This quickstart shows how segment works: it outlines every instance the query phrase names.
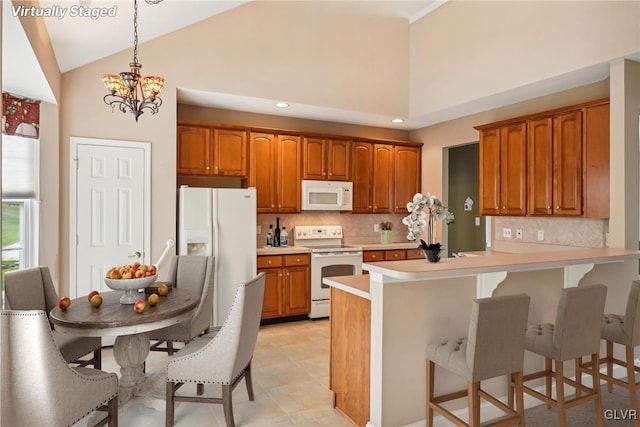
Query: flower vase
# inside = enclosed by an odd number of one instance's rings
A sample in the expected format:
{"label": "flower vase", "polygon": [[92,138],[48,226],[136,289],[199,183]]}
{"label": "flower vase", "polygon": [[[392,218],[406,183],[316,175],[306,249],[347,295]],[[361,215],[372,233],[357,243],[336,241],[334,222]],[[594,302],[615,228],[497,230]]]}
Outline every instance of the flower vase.
{"label": "flower vase", "polygon": [[392,230],[381,230],[380,235],[381,233],[381,243],[384,244],[388,244],[392,243]]}
{"label": "flower vase", "polygon": [[423,251],[426,259],[430,262],[439,262],[440,258],[440,254],[441,250],[439,248],[438,250],[434,249],[427,249]]}

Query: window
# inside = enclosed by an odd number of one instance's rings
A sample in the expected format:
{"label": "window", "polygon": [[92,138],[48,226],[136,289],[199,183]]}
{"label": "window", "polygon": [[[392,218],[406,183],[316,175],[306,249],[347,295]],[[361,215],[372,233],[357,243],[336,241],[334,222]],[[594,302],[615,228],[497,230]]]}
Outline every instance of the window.
{"label": "window", "polygon": [[29,267],[37,265],[37,202],[36,198],[38,177],[38,140],[16,136],[2,135],[2,283],[4,289],[4,274],[8,271]]}

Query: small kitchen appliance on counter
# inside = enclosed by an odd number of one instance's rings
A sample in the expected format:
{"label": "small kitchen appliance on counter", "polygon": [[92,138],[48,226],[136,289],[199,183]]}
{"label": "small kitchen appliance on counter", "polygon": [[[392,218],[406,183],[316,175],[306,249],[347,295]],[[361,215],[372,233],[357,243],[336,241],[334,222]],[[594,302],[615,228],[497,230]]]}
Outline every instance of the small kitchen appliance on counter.
{"label": "small kitchen appliance on counter", "polygon": [[310,318],[316,318],[329,317],[330,311],[330,287],[322,283],[323,278],[328,277],[362,274],[362,248],[342,244],[343,233],[340,225],[323,225],[319,226],[296,226],[293,233],[294,243],[298,246],[311,248],[311,307]]}

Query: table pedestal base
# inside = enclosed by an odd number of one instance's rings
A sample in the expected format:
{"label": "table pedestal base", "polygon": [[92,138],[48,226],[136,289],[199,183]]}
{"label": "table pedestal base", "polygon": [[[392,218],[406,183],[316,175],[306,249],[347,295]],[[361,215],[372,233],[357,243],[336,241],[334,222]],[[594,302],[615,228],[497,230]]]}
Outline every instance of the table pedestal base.
{"label": "table pedestal base", "polygon": [[119,406],[123,405],[133,397],[137,387],[143,383],[144,379],[144,373],[143,371],[144,363],[149,352],[150,343],[149,338],[147,333],[140,333],[136,334],[118,336],[115,341],[113,354],[116,361],[120,367],[121,377],[119,380]]}

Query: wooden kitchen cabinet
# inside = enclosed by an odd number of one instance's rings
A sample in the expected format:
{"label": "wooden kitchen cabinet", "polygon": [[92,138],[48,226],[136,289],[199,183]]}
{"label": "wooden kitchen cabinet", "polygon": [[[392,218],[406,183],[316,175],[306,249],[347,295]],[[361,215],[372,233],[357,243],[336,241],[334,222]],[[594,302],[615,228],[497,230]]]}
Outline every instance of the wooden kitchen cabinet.
{"label": "wooden kitchen cabinet", "polygon": [[353,213],[392,213],[394,168],[393,153],[393,146],[388,144],[374,144],[366,142],[354,141],[352,150],[353,156]]}
{"label": "wooden kitchen cabinet", "polygon": [[373,165],[373,143],[354,141],[352,145],[353,171],[353,202],[352,213],[368,213],[372,212],[372,208],[373,174],[371,169]]}
{"label": "wooden kitchen cabinet", "polygon": [[554,116],[553,123],[553,158],[554,162],[553,179],[553,214],[576,216],[582,215],[582,125],[582,112],[578,110]]}
{"label": "wooden kitchen cabinet", "polygon": [[310,137],[304,137],[302,144],[302,157],[303,168],[302,179],[311,180],[320,180],[351,181],[351,150],[350,141],[333,139]]}
{"label": "wooden kitchen cabinet", "polygon": [[[369,250],[363,251],[363,262],[373,262],[386,261],[403,260],[424,259],[424,255],[422,249],[390,249],[386,250]],[[368,274],[369,271],[363,270],[363,274]],[[420,245],[417,242],[416,247]]]}
{"label": "wooden kitchen cabinet", "polygon": [[394,146],[394,188],[394,212],[399,213],[407,213],[406,204],[412,200],[414,195],[420,191],[421,169],[421,147],[405,146]]}
{"label": "wooden kitchen cabinet", "polygon": [[582,128],[581,111],[577,110],[550,117],[535,118],[529,121],[528,142],[528,181],[529,195],[528,200],[529,214],[534,216],[549,215],[582,215]]}
{"label": "wooden kitchen cabinet", "polygon": [[265,290],[261,318],[266,319],[306,314],[310,312],[311,297],[310,290],[310,254],[293,254],[291,255],[262,255],[257,257],[258,273],[265,272]]}
{"label": "wooden kitchen cabinet", "polygon": [[[531,216],[582,216],[588,218],[609,218],[609,98],[604,98],[588,102],[476,127],[480,132],[480,211],[482,215],[521,215],[525,213]],[[505,157],[504,146],[505,140],[511,144],[508,165],[517,164],[522,160],[521,147],[526,146],[526,165],[524,175],[515,167],[505,176]],[[517,208],[523,195],[526,195],[526,211]],[[508,186],[507,203],[502,203],[505,199],[505,181]],[[521,184],[526,175],[526,190]],[[522,141],[523,134],[526,138],[526,145]]]}
{"label": "wooden kitchen cabinet", "polygon": [[257,213],[295,213],[300,212],[301,195],[300,190],[300,136],[278,135],[267,133],[250,132],[250,148],[251,156],[249,185],[256,188],[257,196]]}
{"label": "wooden kitchen cabinet", "polygon": [[604,219],[609,218],[610,158],[610,138],[609,134],[610,126],[610,106],[608,102],[583,108],[583,122],[584,136],[583,147],[584,167],[584,183],[583,192],[584,196],[583,207],[585,217]]}
{"label": "wooden kitchen cabinet", "polygon": [[247,177],[247,140],[246,131],[238,130],[221,129],[196,126],[179,125],[177,139],[177,173],[183,175],[213,176],[228,177]]}
{"label": "wooden kitchen cabinet", "polygon": [[526,215],[526,162],[527,156],[526,123],[522,122],[494,128],[480,130],[480,215]]}
{"label": "wooden kitchen cabinet", "polygon": [[211,158],[210,129],[201,127],[183,126],[177,126],[177,173],[189,175],[209,175],[211,168]]}

